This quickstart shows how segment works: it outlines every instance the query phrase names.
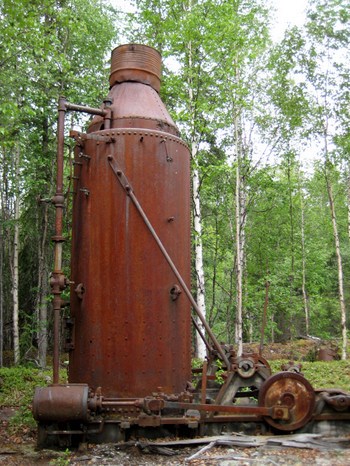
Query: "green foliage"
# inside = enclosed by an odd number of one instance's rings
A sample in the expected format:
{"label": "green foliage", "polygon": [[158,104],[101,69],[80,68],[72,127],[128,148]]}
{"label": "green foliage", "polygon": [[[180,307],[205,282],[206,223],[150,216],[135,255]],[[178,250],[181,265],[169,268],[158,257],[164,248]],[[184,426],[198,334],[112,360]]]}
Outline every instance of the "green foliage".
{"label": "green foliage", "polygon": [[222,385],[225,381],[223,377],[223,374],[227,371],[223,369],[223,363],[221,360],[217,360],[216,362],[217,366],[217,370],[215,374],[215,380],[218,384]]}
{"label": "green foliage", "polygon": [[56,466],[68,466],[70,463],[71,450],[67,449],[63,452],[61,452],[59,457],[54,459],[50,460],[49,465]]}
{"label": "green foliage", "polygon": [[[350,361],[319,361],[315,362],[302,362],[302,372],[305,378],[310,382],[314,389],[319,389],[336,388],[350,392]],[[283,360],[276,360],[270,362],[273,374],[281,370],[281,366],[288,361]]]}
{"label": "green foliage", "polygon": [[[35,428],[36,424],[33,418],[31,409],[34,393],[36,387],[45,386],[51,383],[51,372],[22,366],[7,368],[0,368],[0,407],[13,407],[17,408],[15,415],[11,419],[10,424],[11,428],[14,432],[24,427],[31,428]],[[66,371],[61,371],[60,377],[63,383],[66,379]]]}

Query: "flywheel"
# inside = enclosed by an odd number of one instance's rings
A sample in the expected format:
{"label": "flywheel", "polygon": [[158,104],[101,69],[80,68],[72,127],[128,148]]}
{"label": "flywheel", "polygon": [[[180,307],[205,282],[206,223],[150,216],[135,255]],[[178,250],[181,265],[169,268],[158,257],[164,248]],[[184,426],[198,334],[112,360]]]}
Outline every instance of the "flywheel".
{"label": "flywheel", "polygon": [[268,378],[261,386],[259,392],[259,406],[270,408],[287,407],[289,410],[289,420],[275,419],[267,416],[264,418],[267,423],[279,430],[284,431],[294,431],[304,426],[311,418],[314,411],[316,398],[314,390],[310,383],[304,377],[297,373],[287,372],[280,372]]}

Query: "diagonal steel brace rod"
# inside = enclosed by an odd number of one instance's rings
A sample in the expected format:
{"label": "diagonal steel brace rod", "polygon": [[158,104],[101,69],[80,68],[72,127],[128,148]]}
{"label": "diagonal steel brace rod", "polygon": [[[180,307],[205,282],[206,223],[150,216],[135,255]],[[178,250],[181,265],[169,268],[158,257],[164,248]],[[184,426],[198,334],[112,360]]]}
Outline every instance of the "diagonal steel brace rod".
{"label": "diagonal steel brace rod", "polygon": [[134,204],[156,242],[162,253],[176,277],[200,320],[208,334],[216,350],[217,350],[226,366],[229,370],[230,366],[229,361],[223,350],[212,331],[183,279],[154,229],[148,218],[137,199],[127,178],[118,165],[115,159],[109,154],[107,158],[112,169],[121,185]]}

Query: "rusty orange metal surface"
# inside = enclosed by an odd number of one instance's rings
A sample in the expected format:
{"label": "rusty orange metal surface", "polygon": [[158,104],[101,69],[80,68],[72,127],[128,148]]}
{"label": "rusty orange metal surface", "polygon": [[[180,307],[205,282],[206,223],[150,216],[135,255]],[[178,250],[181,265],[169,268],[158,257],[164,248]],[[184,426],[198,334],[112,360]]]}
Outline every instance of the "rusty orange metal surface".
{"label": "rusty orange metal surface", "polygon": [[[110,129],[104,129],[105,121],[100,115],[94,118],[87,135],[77,136],[73,214],[72,263],[71,317],[74,323],[69,368],[69,383],[87,383],[93,390],[102,385],[104,396],[138,397],[147,395],[160,388],[167,393],[177,393],[183,391],[191,376],[190,359],[190,303],[182,293],[174,298],[177,281],[142,219],[127,195],[116,179],[107,158],[113,157],[126,175],[134,192],[166,249],[186,283],[190,287],[190,180],[188,148],[178,136],[177,129],[155,89],[150,85],[144,83],[150,47],[133,46],[127,50],[129,63],[134,52],[139,58],[146,49],[141,79],[137,70],[134,75],[135,81],[116,83],[110,90]],[[123,46],[115,51],[112,66],[113,83],[117,74],[118,50],[125,52]],[[159,52],[151,54],[152,60],[157,56],[160,65]],[[155,68],[153,61],[148,67]]]}
{"label": "rusty orange metal surface", "polygon": [[112,51],[110,80],[109,80],[111,88],[116,84],[129,81],[151,85],[158,93],[160,89],[161,67],[161,58],[159,52],[154,48],[143,45],[141,46],[137,44],[126,44],[118,47]]}
{"label": "rusty orange metal surface", "polygon": [[267,407],[276,407],[276,411],[280,405],[289,408],[289,418],[287,421],[283,420],[278,420],[267,417],[264,419],[271,425],[280,430],[290,431],[298,429],[304,426],[311,418],[314,411],[316,399],[315,393],[310,383],[300,374],[292,372],[280,372],[267,379],[260,389],[259,394],[259,405]]}
{"label": "rusty orange metal surface", "polygon": [[36,420],[43,421],[55,421],[59,422],[72,421],[88,421],[88,395],[89,389],[86,384],[74,384],[72,385],[56,385],[48,387],[36,387],[33,405],[33,415]]}

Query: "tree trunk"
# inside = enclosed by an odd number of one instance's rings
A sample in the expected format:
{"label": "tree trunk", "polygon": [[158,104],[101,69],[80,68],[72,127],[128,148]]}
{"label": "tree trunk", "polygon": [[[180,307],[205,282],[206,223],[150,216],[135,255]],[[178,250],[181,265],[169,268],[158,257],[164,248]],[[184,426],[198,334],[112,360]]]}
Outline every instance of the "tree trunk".
{"label": "tree trunk", "polygon": [[[243,274],[242,265],[241,233],[241,188],[240,181],[241,183],[240,165],[241,161],[240,158],[239,149],[237,149],[236,172],[236,189],[235,193],[236,205],[236,334],[237,356],[241,356],[243,352],[243,340],[242,303],[243,296],[242,281]],[[235,131],[237,136],[238,132],[237,127]],[[236,149],[238,144],[236,139]]]}
{"label": "tree trunk", "polygon": [[294,289],[294,278],[295,272],[294,268],[295,260],[294,231],[294,212],[292,188],[291,166],[292,162],[290,156],[288,156],[288,166],[287,170],[288,188],[289,212],[290,238],[290,248],[291,264],[289,280],[290,285],[289,292],[290,322],[289,326],[289,330],[287,334],[288,338],[292,340],[296,333],[296,318],[294,305],[293,301]]}
{"label": "tree trunk", "polygon": [[347,332],[346,309],[344,293],[344,285],[343,272],[342,259],[338,229],[335,210],[333,192],[331,182],[329,178],[328,170],[326,166],[325,174],[328,196],[330,207],[332,223],[336,254],[337,259],[338,273],[338,281],[339,299],[341,315],[342,344],[342,358],[344,361],[347,357]]}
{"label": "tree trunk", "polygon": [[304,206],[303,197],[300,191],[301,199],[301,235],[302,257],[302,291],[304,308],[305,320],[305,327],[306,335],[309,335],[310,329],[310,323],[309,308],[308,297],[306,289],[306,268],[305,245],[305,227]]}
{"label": "tree trunk", "polygon": [[214,248],[213,267],[211,287],[211,295],[212,293],[211,303],[208,315],[208,323],[212,328],[215,322],[215,321],[218,316],[218,312],[214,315],[216,304],[217,272],[218,252],[219,246],[218,242],[219,238],[219,234],[218,221],[217,214],[215,220],[215,243]]}
{"label": "tree trunk", "polygon": [[[46,202],[42,207],[43,211],[42,220],[41,217],[41,212],[38,213],[38,231],[43,232],[38,242],[38,285],[37,287],[36,308],[38,336],[38,355],[39,365],[42,369],[46,367],[48,340],[48,303],[47,299],[49,291],[47,261],[47,253],[46,249],[48,226],[48,205]],[[49,157],[49,152],[48,148],[49,140],[49,129],[47,117],[43,118],[43,129],[42,152],[45,157]],[[48,185],[51,190],[54,185],[53,181],[54,159],[51,169],[51,175]]]}
{"label": "tree trunk", "polygon": [[39,225],[43,230],[41,241],[39,241],[38,260],[38,288],[36,302],[36,307],[38,335],[38,352],[39,366],[42,368],[46,368],[47,350],[48,343],[47,338],[47,329],[48,307],[47,297],[48,295],[48,276],[46,267],[45,248],[47,238],[48,218],[48,205],[44,204],[44,212],[43,225]]}
{"label": "tree trunk", "polygon": [[[2,236],[1,253],[2,255],[0,263],[1,273],[1,282],[2,288],[1,292],[2,296],[1,297],[2,324],[1,328],[2,338],[0,342],[2,354],[2,364],[3,362],[3,353],[7,343],[9,347],[12,344],[12,328],[10,332],[6,332],[6,322],[12,322],[12,296],[9,295],[6,285],[6,278],[8,278],[10,283],[12,282],[13,262],[12,264],[13,254],[13,233],[10,227],[11,221],[13,217],[13,197],[10,197],[9,192],[9,173],[13,171],[13,162],[9,165],[6,149],[2,147],[1,149],[2,161],[2,170],[1,197],[0,201],[1,205],[1,232]],[[6,272],[9,271],[9,278]]]}
{"label": "tree trunk", "polygon": [[[346,360],[347,356],[347,330],[346,309],[344,291],[344,285],[343,272],[342,259],[336,214],[335,211],[334,199],[330,175],[330,164],[328,146],[328,119],[326,118],[324,125],[324,131],[323,135],[324,139],[324,171],[330,209],[333,232],[335,247],[335,251],[337,259],[338,277],[338,292],[340,308],[341,320],[342,346],[342,360]],[[325,108],[327,108],[327,94],[325,97]]]}
{"label": "tree trunk", "polygon": [[[197,300],[197,304],[204,318],[206,318],[205,289],[202,238],[202,222],[200,196],[200,182],[199,169],[197,164],[197,160],[199,140],[195,134],[195,128],[196,124],[195,117],[195,99],[194,95],[193,82],[189,72],[188,83],[188,90],[191,121],[191,157],[193,162],[192,175],[193,205],[193,220],[194,232],[195,254],[196,294]],[[198,332],[196,332],[196,356],[203,360],[206,356],[206,346]],[[187,46],[188,50],[188,64],[189,70],[192,70],[193,64],[193,55],[192,44],[190,41]],[[197,318],[198,327],[205,336],[205,330],[201,321]],[[189,3],[189,11],[192,7],[191,0]]]}
{"label": "tree trunk", "polygon": [[14,204],[14,228],[13,251],[12,282],[13,315],[13,339],[14,361],[15,365],[19,364],[20,360],[19,330],[19,270],[18,263],[20,246],[19,242],[20,224],[19,226],[20,210],[19,187],[19,172],[20,152],[19,148],[16,148],[14,154],[15,159],[14,160],[15,180],[16,190]]}
{"label": "tree trunk", "polygon": [[348,237],[350,241],[350,162],[348,165],[347,185],[347,203],[348,221]]}
{"label": "tree trunk", "polygon": [[[195,241],[195,268],[197,291],[197,304],[203,316],[206,317],[205,292],[204,265],[203,260],[202,231],[200,198],[199,185],[200,187],[199,178],[199,173],[196,167],[192,172],[193,198],[193,217]],[[201,359],[204,359],[206,355],[206,348],[204,343],[198,332],[196,334],[196,356]],[[197,319],[198,326],[205,335],[205,330],[201,321]],[[192,157],[196,155],[196,150],[195,143],[192,143]]]}
{"label": "tree trunk", "polygon": [[3,250],[4,252],[3,241],[3,218],[2,205],[1,210],[0,215],[1,213],[0,224],[0,367],[3,367],[3,347],[4,337],[3,333],[4,321],[3,317],[4,315],[4,296],[3,292],[4,286],[3,282],[4,276],[3,277],[4,270],[3,263],[4,257]]}

